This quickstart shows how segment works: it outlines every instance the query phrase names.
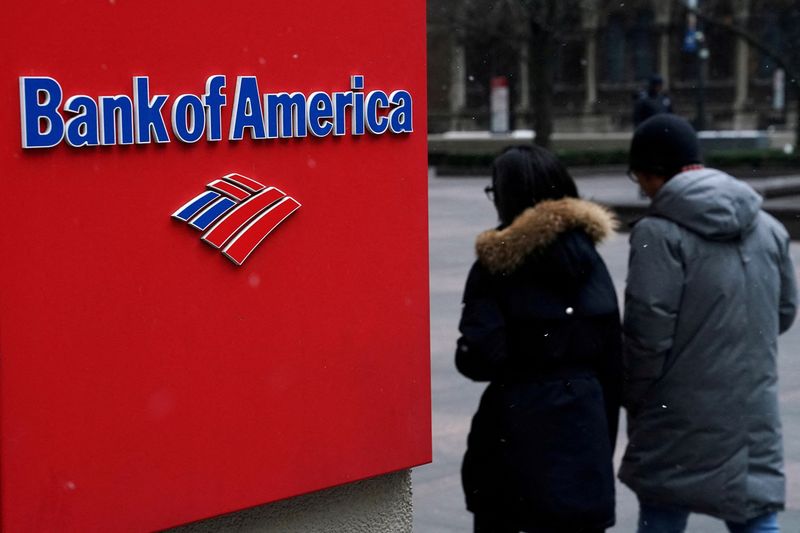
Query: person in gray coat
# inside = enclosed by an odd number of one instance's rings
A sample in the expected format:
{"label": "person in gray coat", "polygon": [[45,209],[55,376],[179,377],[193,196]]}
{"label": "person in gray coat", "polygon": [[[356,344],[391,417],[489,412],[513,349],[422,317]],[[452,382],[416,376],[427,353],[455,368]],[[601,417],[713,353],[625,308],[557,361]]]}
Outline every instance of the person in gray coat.
{"label": "person in gray coat", "polygon": [[732,532],[778,531],[777,514],[785,505],[781,426],[777,394],[777,337],[792,325],[797,308],[797,287],[786,228],[761,209],[762,198],[748,185],[720,171],[701,166],[696,133],[686,121],[673,115],[657,115],[639,125],[631,142],[629,174],[652,200],[648,212],[632,229],[624,318],[624,402],[627,408],[629,442],[618,477],[637,494],[640,502],[639,533],[684,532],[690,511],[722,518]]}

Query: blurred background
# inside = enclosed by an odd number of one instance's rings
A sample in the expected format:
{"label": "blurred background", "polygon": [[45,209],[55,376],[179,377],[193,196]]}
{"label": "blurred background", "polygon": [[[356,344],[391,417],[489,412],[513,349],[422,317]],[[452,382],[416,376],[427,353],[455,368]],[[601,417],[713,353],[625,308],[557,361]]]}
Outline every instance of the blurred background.
{"label": "blurred background", "polygon": [[[472,382],[457,373],[453,361],[463,286],[474,255],[474,240],[477,233],[496,224],[496,213],[482,191],[490,179],[492,159],[506,146],[533,142],[550,148],[564,161],[575,178],[582,196],[610,206],[627,223],[642,215],[648,203],[626,177],[628,147],[638,111],[673,112],[690,120],[698,131],[705,162],[750,183],[765,198],[764,207],[788,228],[794,240],[790,248],[797,267],[800,261],[800,155],[796,149],[800,100],[800,1],[775,0],[428,0],[428,104],[431,321],[434,463],[414,470],[414,529],[420,533],[472,531],[472,515],[465,510],[459,472],[469,426],[485,384]],[[800,533],[800,325],[780,338],[780,394],[786,453],[787,511],[780,515],[784,533]],[[621,302],[627,269],[628,242],[624,230],[599,248],[612,274]],[[618,483],[618,523],[612,532],[635,532],[637,506],[634,494]],[[722,533],[724,524],[702,516],[691,517],[688,533]],[[626,442],[623,423],[617,447],[617,464]]]}
{"label": "blurred background", "polygon": [[762,154],[763,158],[779,158],[794,147],[799,97],[797,73],[800,68],[800,8],[797,2],[785,0],[428,0],[428,90],[432,161],[439,164],[447,153],[482,153],[496,145],[476,143],[461,151],[444,141],[475,139],[477,132],[511,133],[519,140],[533,139],[532,131],[536,130],[536,143],[564,152],[603,152],[603,162],[621,162],[608,151],[623,151],[632,125],[633,107],[653,76],[659,76],[676,113],[692,120],[698,130],[739,132],[738,141],[707,143],[711,149],[772,150],[779,153]]}

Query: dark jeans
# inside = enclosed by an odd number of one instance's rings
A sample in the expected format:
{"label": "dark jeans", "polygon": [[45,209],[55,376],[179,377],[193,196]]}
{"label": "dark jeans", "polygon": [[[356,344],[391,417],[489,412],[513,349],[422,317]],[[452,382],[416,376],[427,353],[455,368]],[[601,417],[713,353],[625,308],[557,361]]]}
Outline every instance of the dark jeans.
{"label": "dark jeans", "polygon": [[[681,533],[685,532],[690,512],[684,510],[645,504],[641,504],[639,522],[638,533]],[[726,526],[731,533],[779,533],[779,527],[776,513],[770,513],[751,520],[745,523],[726,522]]]}

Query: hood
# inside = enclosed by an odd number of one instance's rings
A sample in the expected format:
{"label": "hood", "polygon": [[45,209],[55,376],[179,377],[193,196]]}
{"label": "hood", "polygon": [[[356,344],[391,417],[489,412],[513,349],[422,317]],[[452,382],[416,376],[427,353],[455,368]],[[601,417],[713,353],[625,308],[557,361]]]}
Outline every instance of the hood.
{"label": "hood", "polygon": [[618,224],[613,214],[607,209],[594,203],[574,198],[562,198],[564,199],[543,201],[521,213],[507,228],[484,231],[477,237],[476,250],[479,261],[493,273],[512,272],[522,265],[530,255],[541,252],[554,242],[560,234],[577,229],[583,230],[594,242],[599,242],[614,232]]}
{"label": "hood", "polygon": [[650,209],[650,214],[668,219],[710,240],[724,241],[736,239],[752,226],[761,208],[762,198],[747,184],[717,170],[704,168],[678,174],[665,184],[653,199]]}

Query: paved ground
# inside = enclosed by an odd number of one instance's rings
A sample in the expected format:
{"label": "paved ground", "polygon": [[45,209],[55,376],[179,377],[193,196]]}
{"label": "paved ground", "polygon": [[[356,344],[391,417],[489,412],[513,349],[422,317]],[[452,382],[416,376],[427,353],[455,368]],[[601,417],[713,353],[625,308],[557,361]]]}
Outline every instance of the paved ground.
{"label": "paved ground", "polygon": [[[473,244],[476,233],[495,224],[495,213],[482,191],[489,179],[432,178],[430,182],[431,341],[433,409],[433,441],[434,463],[414,470],[414,530],[418,533],[450,533],[471,531],[471,515],[464,509],[459,470],[471,418],[485,385],[470,382],[455,371],[453,361],[461,294],[468,269],[473,259]],[[781,338],[781,402],[784,421],[788,479],[788,511],[781,515],[783,533],[800,533],[800,324]],[[601,246],[600,250],[608,265],[619,292],[624,285],[628,247],[626,235],[619,235]],[[584,195],[600,198],[611,193],[636,197],[633,185],[620,178],[584,179],[577,180]],[[631,492],[618,484],[618,524],[611,532],[626,533],[635,531],[636,503]],[[690,520],[688,533],[720,533],[726,531],[722,525],[708,518],[696,516]],[[800,242],[791,246],[796,265],[800,265]],[[623,427],[618,445],[617,464],[625,443]]]}

